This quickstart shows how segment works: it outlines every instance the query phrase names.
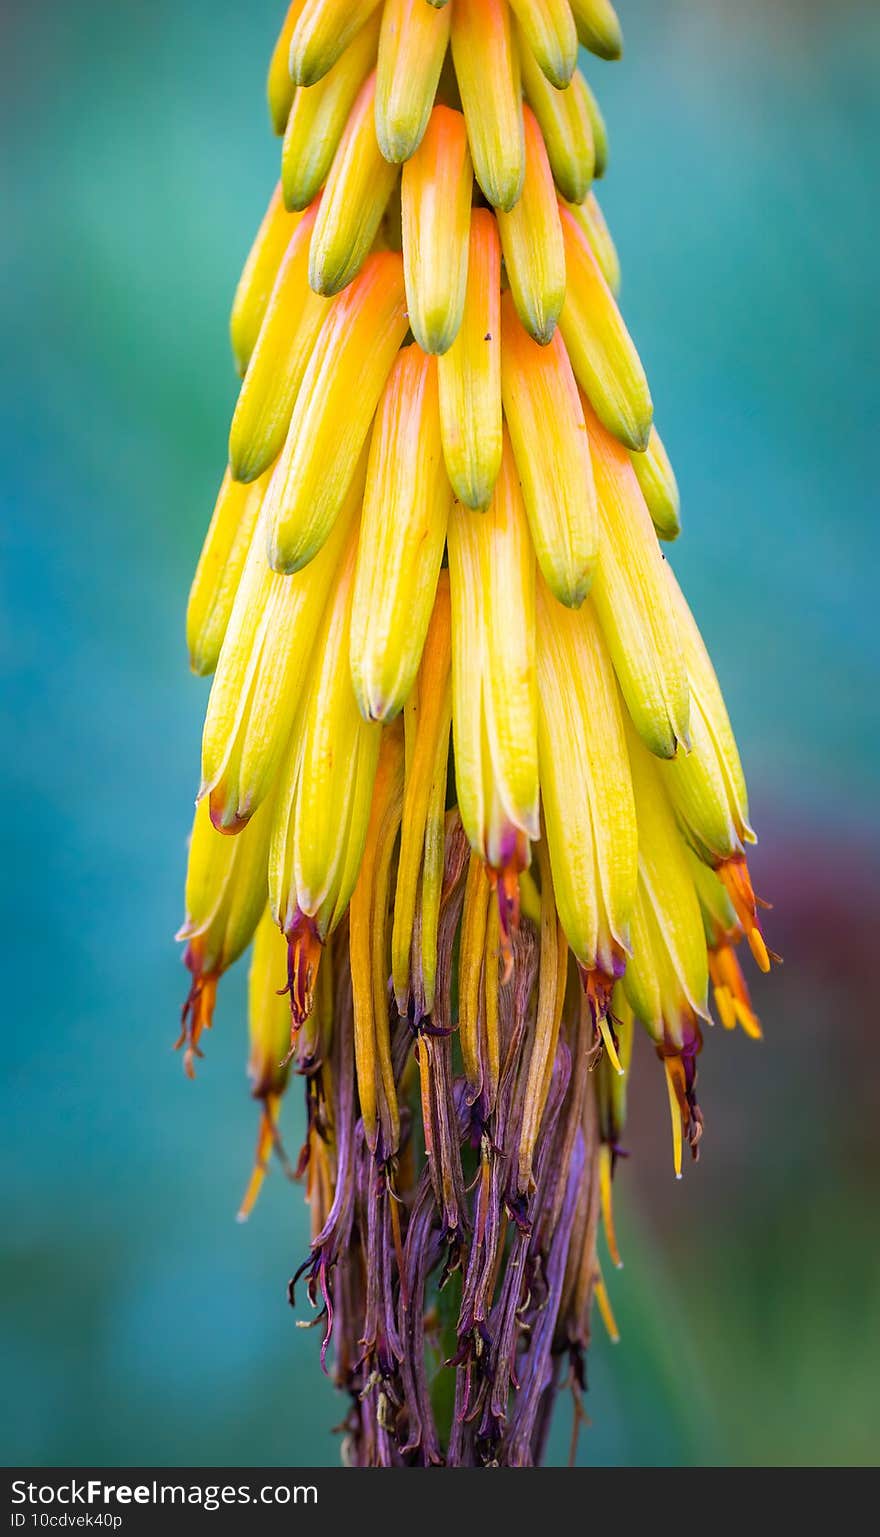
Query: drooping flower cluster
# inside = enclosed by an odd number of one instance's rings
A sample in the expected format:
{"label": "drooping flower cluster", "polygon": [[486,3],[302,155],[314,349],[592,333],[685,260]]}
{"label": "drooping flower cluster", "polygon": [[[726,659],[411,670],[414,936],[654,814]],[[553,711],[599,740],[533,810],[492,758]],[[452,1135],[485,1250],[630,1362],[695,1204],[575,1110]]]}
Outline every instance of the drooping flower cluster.
{"label": "drooping flower cluster", "polygon": [[761,969],[770,965],[743,850],[753,839],[739,757],[710,657],[659,543],[679,534],[679,497],[641,364],[616,302],[619,264],[591,185],[607,164],[605,124],[578,62],[578,42],[605,59],[619,56],[621,31],[607,0],[293,0],[269,67],[269,106],[283,143],[281,178],[239,282],[231,336],[242,383],[230,430],[229,461],[189,600],[188,639],[193,670],[213,674],[186,888],[185,959],[193,977],[180,1038],[189,1072],[212,1017],[218,979],[255,939],[250,983],[251,1081],[263,1111],[246,1215],[279,1139],[278,1110],[292,1072],[304,1078],[309,1125],[297,1172],[306,1178],[314,1232],[305,1285],[324,1315],[335,1380],[351,1395],[346,1454],[357,1463],[531,1463],[539,1460],[561,1377],[580,1382],[594,1296],[614,1329],[595,1246],[600,1214],[615,1263],[610,1181],[621,1146],[635,1021],[643,1026],[664,1066],[677,1171],[703,1130],[694,1084],[711,989],[722,1025],[760,1035],[735,948],[744,935]]}

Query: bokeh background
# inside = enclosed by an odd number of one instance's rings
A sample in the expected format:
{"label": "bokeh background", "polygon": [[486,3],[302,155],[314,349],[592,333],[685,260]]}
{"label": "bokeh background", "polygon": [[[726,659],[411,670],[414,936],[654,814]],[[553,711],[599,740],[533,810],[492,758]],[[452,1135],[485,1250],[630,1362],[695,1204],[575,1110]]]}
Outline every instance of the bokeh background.
{"label": "bokeh background", "polygon": [[[4,1066],[2,1248],[5,1463],[332,1465],[339,1404],[318,1371],[316,1335],[296,1329],[284,1288],[308,1241],[300,1197],[275,1173],[248,1227],[233,1222],[256,1132],[244,1076],[243,976],[228,978],[199,1081],[188,1084],[171,1049],[185,982],[174,948],[205,687],[188,676],[183,640],[184,600],[221,471],[234,388],[225,321],[236,277],[277,172],[262,86],[282,0],[53,0],[7,4],[2,25],[2,550]],[[630,1158],[617,1187],[626,1269],[611,1280],[623,1341],[613,1349],[597,1330],[582,1464],[862,1464],[877,1461],[876,1389],[880,1370],[880,1247],[877,1240],[878,1104],[877,533],[878,202],[880,10],[873,1],[620,0],[628,50],[621,66],[591,65],[612,133],[612,172],[601,197],[624,259],[624,311],[640,344],[683,490],[685,533],[673,556],[718,665],[751,778],[759,887],[775,904],[768,931],[786,966],[756,988],[767,1039],[759,1047],[716,1031],[701,1062],[705,1157],[677,1186],[671,1176],[665,1094],[649,1051],[636,1061]],[[563,1458],[569,1423],[563,1410],[552,1454]],[[288,1108],[287,1139],[296,1148],[299,1106]]]}

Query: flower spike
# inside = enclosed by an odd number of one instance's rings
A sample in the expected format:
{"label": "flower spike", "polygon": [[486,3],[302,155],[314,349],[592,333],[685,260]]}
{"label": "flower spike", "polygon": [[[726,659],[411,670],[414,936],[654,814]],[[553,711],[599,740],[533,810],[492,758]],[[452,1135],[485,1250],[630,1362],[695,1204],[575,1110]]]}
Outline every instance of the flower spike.
{"label": "flower spike", "polygon": [[[236,291],[230,333],[242,383],[230,430],[229,461],[189,598],[186,636],[194,671],[212,673],[186,887],[185,960],[193,978],[179,1039],[190,1074],[213,1013],[219,979],[254,938],[249,990],[250,1079],[260,1110],[256,1157],[239,1216],[252,1210],[272,1155],[306,1189],[312,1239],[289,1291],[295,1305],[301,1284],[323,1325],[322,1364],[346,1396],[345,1457],[353,1466],[531,1466],[541,1460],[559,1387],[570,1383],[579,1427],[594,1306],[618,1338],[602,1264],[621,1264],[613,1207],[637,1022],[660,1060],[670,1111],[675,1175],[703,1138],[696,1074],[710,1002],[722,1029],[762,1037],[741,962],[771,965],[745,852],[753,840],[742,768],[723,698],[699,631],[658,543],[680,534],[679,494],[638,352],[617,306],[621,263],[592,187],[609,162],[605,120],[577,61],[578,41],[606,59],[621,54],[621,31],[611,0],[292,0],[269,68],[268,95],[282,173]],[[305,1088],[306,1130],[296,1167],[287,1164],[278,1132],[281,1098],[296,1076]]]}

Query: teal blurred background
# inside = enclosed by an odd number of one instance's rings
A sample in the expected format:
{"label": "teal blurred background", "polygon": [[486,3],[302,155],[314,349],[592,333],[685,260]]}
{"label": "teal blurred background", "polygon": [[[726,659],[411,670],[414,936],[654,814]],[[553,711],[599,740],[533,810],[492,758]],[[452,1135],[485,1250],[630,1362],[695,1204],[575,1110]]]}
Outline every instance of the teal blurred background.
{"label": "teal blurred background", "polygon": [[[284,1285],[308,1244],[302,1199],[274,1172],[249,1226],[234,1224],[256,1132],[244,1075],[243,976],[228,978],[198,1082],[187,1083],[171,1047],[186,981],[174,948],[206,686],[189,678],[182,636],[186,593],[221,471],[235,386],[225,327],[234,282],[277,173],[262,92],[266,62],[283,9],[281,0],[170,0],[24,4],[3,7],[2,126],[2,610],[5,997],[2,1233],[5,1462],[40,1464],[333,1464],[340,1404],[318,1370],[316,1335],[295,1328]],[[874,2],[620,0],[628,50],[621,66],[590,66],[612,131],[612,175],[599,193],[624,260],[624,309],[649,370],[660,423],[683,486],[685,533],[673,556],[721,674],[751,779],[759,888],[775,902],[768,936],[787,964],[755,989],[767,1036],[762,1046],[716,1031],[701,1059],[705,1157],[677,1186],[671,1176],[665,1096],[649,1051],[636,1060],[630,1158],[617,1186],[626,1269],[610,1278],[623,1341],[613,1349],[597,1330],[580,1462],[606,1464],[857,1464],[877,1461],[876,1391],[880,1365],[880,1253],[876,1227],[880,1069],[874,965],[878,914],[877,636],[878,202],[880,15]],[[562,1410],[553,1457],[564,1457],[569,1415]],[[289,1106],[287,1141],[297,1147],[299,1106]]]}

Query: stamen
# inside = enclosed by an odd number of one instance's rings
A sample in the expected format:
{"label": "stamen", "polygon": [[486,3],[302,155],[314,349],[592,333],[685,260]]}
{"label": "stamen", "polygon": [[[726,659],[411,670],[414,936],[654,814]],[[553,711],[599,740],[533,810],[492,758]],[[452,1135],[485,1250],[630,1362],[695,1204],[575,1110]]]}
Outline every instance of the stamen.
{"label": "stamen", "polygon": [[624,1075],[624,1069],[620,1062],[613,1033],[610,1027],[607,1013],[600,1013],[597,1023],[607,1055],[612,1067],[619,1077]]}
{"label": "stamen", "polygon": [[600,1270],[597,1264],[596,1274],[594,1280],[594,1294],[609,1340],[614,1344],[619,1343],[620,1336],[606,1287]]}
{"label": "stamen", "polygon": [[679,1074],[683,1077],[679,1061],[674,1058],[665,1058],[663,1063],[665,1071],[671,1116],[673,1147],[673,1159],[675,1178],[680,1181],[682,1177],[682,1145],[683,1115],[680,1105],[680,1098],[677,1080]]}
{"label": "stamen", "polygon": [[253,1209],[262,1187],[272,1150],[275,1145],[277,1120],[280,1103],[280,1096],[269,1093],[263,1103],[260,1119],[254,1167],[237,1215],[237,1222],[245,1222]]}
{"label": "stamen", "polygon": [[198,1044],[202,1031],[212,1027],[218,979],[217,974],[201,975],[195,969],[198,963],[189,946],[183,958],[193,971],[193,981],[181,1014],[181,1032],[174,1049],[179,1050],[185,1043],[184,1070],[191,1079],[195,1076],[195,1059],[203,1056]]}
{"label": "stamen", "polygon": [[747,939],[752,953],[761,971],[767,973],[770,969],[770,957],[762,935],[759,929],[755,926],[747,930]]}
{"label": "stamen", "polygon": [[599,1151],[599,1182],[602,1216],[609,1253],[613,1264],[618,1269],[624,1268],[617,1243],[613,1217],[612,1194],[612,1184],[614,1160],[614,1150],[607,1144],[602,1144]]}

